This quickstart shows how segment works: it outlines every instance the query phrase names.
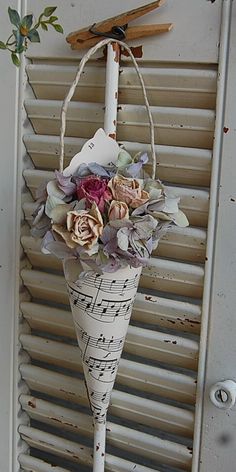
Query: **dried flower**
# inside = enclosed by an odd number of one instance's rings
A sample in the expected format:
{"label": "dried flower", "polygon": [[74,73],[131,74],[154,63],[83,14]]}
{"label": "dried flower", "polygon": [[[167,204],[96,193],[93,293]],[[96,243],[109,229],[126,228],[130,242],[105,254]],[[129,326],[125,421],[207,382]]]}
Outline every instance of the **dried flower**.
{"label": "dried flower", "polygon": [[[101,130],[94,136],[99,135],[99,154],[93,153],[94,139],[91,143],[92,147],[85,146],[85,162],[81,158],[81,153],[74,157],[70,166],[61,173],[56,171],[56,179],[50,181],[41,189],[35,209],[33,228],[34,235],[45,236],[41,247],[44,252],[53,254],[66,261],[68,258],[79,259],[84,262],[95,272],[116,272],[119,268],[128,266],[139,267],[147,264],[153,250],[157,248],[160,239],[173,223],[183,228],[189,224],[185,214],[179,209],[179,198],[172,194],[170,189],[165,187],[160,181],[149,178],[137,179],[148,160],[147,154],[140,153],[132,157],[125,151],[120,152],[117,144],[107,136]],[[102,160],[106,165],[101,165],[101,150],[107,156]],[[89,163],[90,151],[96,160]],[[101,146],[101,140],[109,146]]]}
{"label": "dried flower", "polygon": [[85,198],[87,202],[91,203],[95,202],[101,212],[104,212],[105,206],[105,202],[112,200],[112,195],[109,189],[108,190],[107,180],[101,178],[93,175],[92,175],[78,181],[77,188],[77,195],[79,200]]}
{"label": "dried flower", "polygon": [[129,209],[126,203],[114,200],[113,200],[110,205],[108,215],[110,222],[111,220],[124,219],[128,219],[129,217]]}
{"label": "dried flower", "polygon": [[117,175],[109,181],[108,186],[111,189],[113,197],[116,200],[124,202],[132,208],[136,208],[143,204],[149,200],[149,195],[146,191],[142,190],[142,188],[139,180],[131,178],[127,178],[119,175]]}
{"label": "dried flower", "polygon": [[53,224],[52,229],[62,237],[67,245],[69,247],[73,249],[78,245],[83,246],[86,250],[90,250],[97,242],[102,233],[103,229],[103,222],[101,214],[96,204],[94,202],[90,210],[81,210],[77,211],[75,210],[67,212],[67,230],[63,225]]}

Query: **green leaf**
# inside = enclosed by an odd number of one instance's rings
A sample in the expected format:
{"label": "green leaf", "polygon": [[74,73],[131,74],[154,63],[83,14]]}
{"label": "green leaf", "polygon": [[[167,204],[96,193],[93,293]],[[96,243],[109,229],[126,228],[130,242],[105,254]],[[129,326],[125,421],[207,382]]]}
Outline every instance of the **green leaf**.
{"label": "green leaf", "polygon": [[32,29],[28,34],[27,36],[30,41],[33,42],[40,42],[40,37],[38,31],[36,29]]}
{"label": "green leaf", "polygon": [[21,35],[19,30],[13,30],[13,33],[15,37],[16,41],[16,45],[15,49],[18,54],[19,52],[19,51],[23,45],[25,38],[25,37]]}
{"label": "green leaf", "polygon": [[20,24],[20,20],[21,22],[19,14],[16,10],[12,9],[9,6],[8,10],[9,18],[10,18],[10,22],[14,25],[18,27]]}
{"label": "green leaf", "polygon": [[0,49],[6,49],[6,46],[4,42],[0,41]]}
{"label": "green leaf", "polygon": [[57,8],[58,7],[46,7],[44,10],[43,15],[47,17],[50,17],[54,12]]}
{"label": "green leaf", "polygon": [[21,46],[16,49],[17,54],[21,54],[22,52],[26,51],[27,47],[25,46]]}
{"label": "green leaf", "polygon": [[21,22],[21,27],[22,27],[27,30],[30,30],[31,27],[33,22],[33,15],[31,14],[29,15],[24,16],[24,17]]}
{"label": "green leaf", "polygon": [[42,22],[40,24],[43,30],[48,31],[48,28],[46,23]]}
{"label": "green leaf", "polygon": [[56,16],[51,16],[49,19],[49,23],[53,23],[54,21],[58,20],[58,17]]}
{"label": "green leaf", "polygon": [[12,61],[15,66],[19,67],[20,65],[20,60],[17,55],[18,54],[12,53],[11,56]]}
{"label": "green leaf", "polygon": [[58,205],[64,205],[65,203],[60,199],[52,195],[51,195],[47,197],[47,199],[45,207],[45,212],[48,217],[51,218],[51,213],[54,208]]}
{"label": "green leaf", "polygon": [[63,27],[61,25],[57,24],[52,24],[52,25],[57,32],[62,33],[64,32]]}
{"label": "green leaf", "polygon": [[116,165],[118,168],[122,167],[126,167],[127,165],[132,164],[133,160],[129,153],[126,151],[122,149],[119,153],[118,156],[116,163]]}

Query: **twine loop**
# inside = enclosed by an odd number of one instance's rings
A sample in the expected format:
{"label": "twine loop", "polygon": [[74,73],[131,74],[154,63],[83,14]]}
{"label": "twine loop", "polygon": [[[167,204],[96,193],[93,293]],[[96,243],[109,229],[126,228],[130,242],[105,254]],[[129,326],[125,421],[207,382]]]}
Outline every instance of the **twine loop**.
{"label": "twine loop", "polygon": [[[64,141],[66,126],[66,115],[68,108],[69,103],[74,94],[75,90],[77,86],[84,68],[86,64],[91,57],[96,51],[109,44],[114,43],[114,39],[106,38],[98,43],[94,46],[88,50],[88,51],[83,57],[80,62],[80,64],[73,82],[63,102],[61,110],[61,118],[60,141],[60,151],[59,168],[60,172],[63,172],[64,166]],[[132,61],[138,76],[141,86],[143,94],[145,104],[148,116],[150,128],[150,142],[151,146],[152,168],[152,179],[155,180],[156,174],[156,159],[155,146],[154,125],[153,118],[151,112],[150,105],[148,100],[146,91],[144,81],[142,76],[137,62],[130,48],[122,41],[116,40],[115,42],[124,48],[128,53]]]}

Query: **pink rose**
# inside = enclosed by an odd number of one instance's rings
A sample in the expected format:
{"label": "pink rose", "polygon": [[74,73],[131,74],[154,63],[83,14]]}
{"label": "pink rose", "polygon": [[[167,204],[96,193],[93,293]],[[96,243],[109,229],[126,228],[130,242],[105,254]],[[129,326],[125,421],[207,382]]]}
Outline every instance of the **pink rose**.
{"label": "pink rose", "polygon": [[149,199],[149,195],[147,191],[142,190],[140,182],[136,179],[124,177],[117,175],[109,181],[108,186],[111,190],[114,199],[125,203],[132,208],[136,208],[147,202]]}
{"label": "pink rose", "polygon": [[113,200],[110,205],[109,212],[108,211],[109,220],[125,219],[129,219],[129,211],[128,207],[126,203],[114,200]]}
{"label": "pink rose", "polygon": [[57,224],[52,224],[52,229],[63,238],[68,247],[72,248],[76,248],[77,245],[83,246],[86,250],[90,250],[97,242],[103,231],[103,222],[101,214],[96,204],[94,202],[90,210],[67,211],[67,230],[63,225]]}
{"label": "pink rose", "polygon": [[106,180],[96,176],[92,175],[82,179],[77,185],[77,196],[79,200],[84,198],[91,203],[95,202],[102,213],[104,212],[105,204],[106,201],[110,201],[112,199],[112,195],[108,187]]}

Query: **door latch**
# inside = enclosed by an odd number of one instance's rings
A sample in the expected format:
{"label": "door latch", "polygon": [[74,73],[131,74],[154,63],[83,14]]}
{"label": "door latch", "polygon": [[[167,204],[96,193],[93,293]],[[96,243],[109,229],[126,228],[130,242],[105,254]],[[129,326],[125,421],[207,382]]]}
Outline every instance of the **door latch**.
{"label": "door latch", "polygon": [[236,399],[236,382],[232,380],[226,380],[224,381],[220,381],[213,385],[210,390],[210,397],[211,401],[217,408],[224,409],[230,409],[235,405]]}

